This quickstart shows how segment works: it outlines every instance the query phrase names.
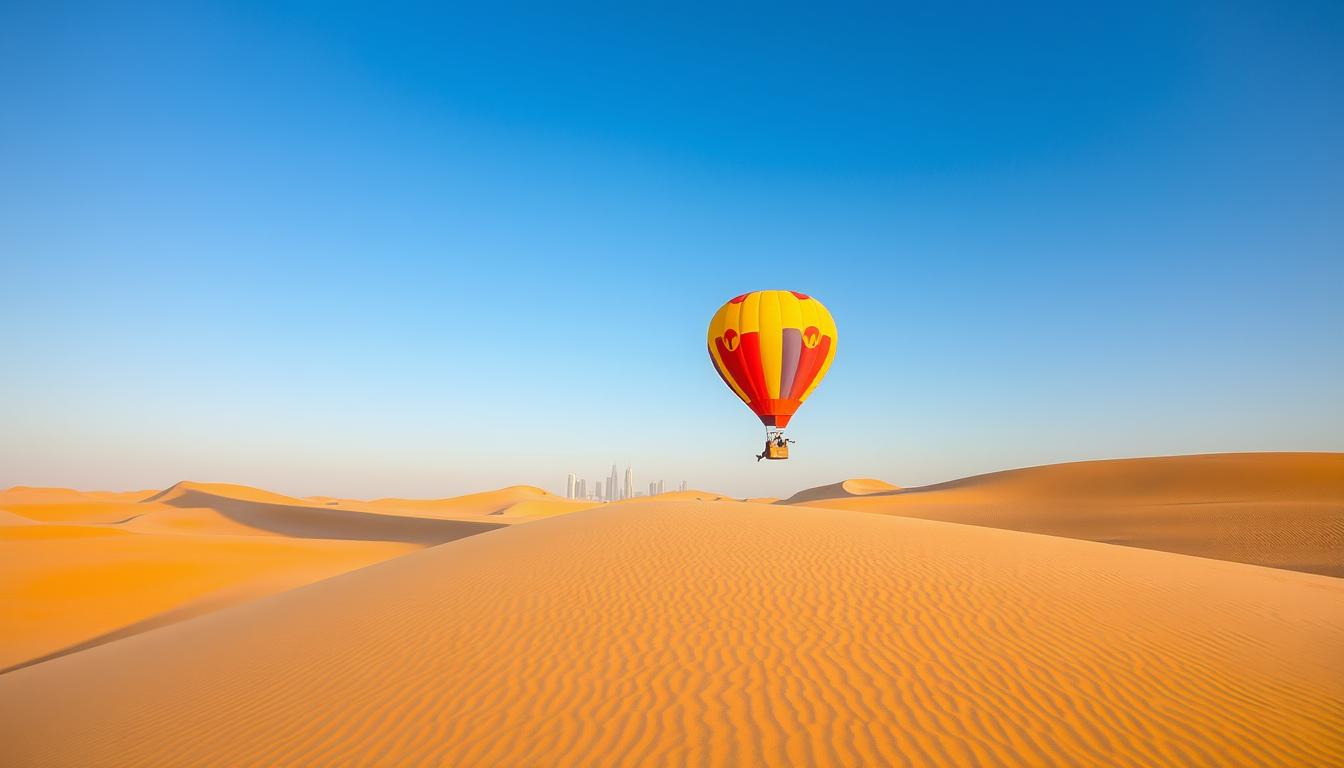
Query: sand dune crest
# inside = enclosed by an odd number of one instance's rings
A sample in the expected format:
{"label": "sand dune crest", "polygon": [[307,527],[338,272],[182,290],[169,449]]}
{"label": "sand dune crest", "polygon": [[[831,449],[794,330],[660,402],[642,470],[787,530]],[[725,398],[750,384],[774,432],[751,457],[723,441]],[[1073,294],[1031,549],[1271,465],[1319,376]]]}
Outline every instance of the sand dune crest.
{"label": "sand dune crest", "polygon": [[393,541],[426,545],[441,543],[499,527],[495,523],[434,519],[417,516],[400,516],[337,508],[303,501],[242,485],[185,483],[178,484],[143,502],[183,508],[203,508],[219,513],[234,522],[261,531],[267,531],[290,537],[374,541]]}
{"label": "sand dune crest", "polygon": [[852,478],[841,482],[804,490],[778,502],[782,504],[799,504],[817,500],[843,498],[893,492],[901,490],[898,486],[880,480],[868,478]]}
{"label": "sand dune crest", "polygon": [[810,489],[782,502],[930,519],[1070,537],[1344,577],[1344,453],[1251,453],[1160,457],[1071,463],[997,472],[929,486],[874,492],[857,497],[839,484]]}

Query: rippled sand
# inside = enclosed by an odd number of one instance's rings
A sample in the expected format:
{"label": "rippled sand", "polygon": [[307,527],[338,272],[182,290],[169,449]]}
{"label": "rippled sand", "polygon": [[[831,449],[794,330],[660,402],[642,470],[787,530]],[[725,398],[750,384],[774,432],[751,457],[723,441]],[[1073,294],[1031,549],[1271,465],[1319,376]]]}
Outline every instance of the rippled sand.
{"label": "rippled sand", "polygon": [[1344,759],[1344,583],[1330,577],[1026,533],[849,511],[732,502],[652,501],[611,505],[461,539],[270,597],[0,676],[0,740],[12,765],[884,765],[1339,765]]}

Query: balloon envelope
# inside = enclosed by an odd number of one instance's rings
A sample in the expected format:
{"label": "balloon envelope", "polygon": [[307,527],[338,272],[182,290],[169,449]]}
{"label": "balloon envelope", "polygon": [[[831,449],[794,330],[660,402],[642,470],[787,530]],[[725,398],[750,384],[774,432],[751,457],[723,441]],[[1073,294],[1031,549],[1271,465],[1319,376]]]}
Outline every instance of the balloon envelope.
{"label": "balloon envelope", "polygon": [[819,301],[805,294],[791,291],[768,290],[746,293],[730,300],[715,313],[708,330],[708,351],[715,368],[726,383],[767,426],[782,429],[823,378],[834,358],[836,346],[836,328],[829,312]]}

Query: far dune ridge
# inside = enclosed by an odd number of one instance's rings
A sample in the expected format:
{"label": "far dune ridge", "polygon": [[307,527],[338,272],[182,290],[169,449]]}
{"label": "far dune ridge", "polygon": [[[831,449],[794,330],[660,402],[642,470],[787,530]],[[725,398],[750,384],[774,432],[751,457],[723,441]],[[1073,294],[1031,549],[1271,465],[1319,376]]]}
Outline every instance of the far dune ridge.
{"label": "far dune ridge", "polygon": [[649,500],[666,501],[707,501],[732,500],[732,498],[717,493],[693,489],[681,491],[671,491],[648,498]]}
{"label": "far dune ridge", "polygon": [[854,478],[837,483],[801,491],[780,502],[786,504],[797,504],[815,500],[843,498],[901,491],[899,487],[883,481],[869,478]]}
{"label": "far dune ridge", "polygon": [[174,766],[379,765],[1096,765],[1325,766],[1344,761],[1344,580],[1057,537],[803,506],[651,500],[610,505],[466,538],[300,588],[0,675],[0,741],[15,767],[118,764]]}
{"label": "far dune ridge", "polygon": [[422,545],[435,544],[498,527],[498,523],[440,520],[421,516],[383,515],[360,510],[332,507],[244,486],[226,484],[181,482],[143,502],[178,508],[205,509],[260,532],[268,532],[291,537],[333,539],[397,541]]}
{"label": "far dune ridge", "polygon": [[384,498],[367,501],[321,497],[314,499],[328,506],[361,510],[371,512],[446,519],[479,519],[497,523],[512,523],[594,507],[598,502],[561,498],[538,487],[526,485],[516,485],[495,490],[448,498],[432,499]]}
{"label": "far dune ridge", "polygon": [[143,500],[159,492],[155,490],[123,491],[83,491],[66,488],[15,486],[0,492],[0,500],[7,504],[65,504],[83,502],[126,502],[131,503]]}
{"label": "far dune ridge", "polygon": [[[998,472],[923,487],[872,491],[871,481],[853,481],[807,490],[781,502],[954,522],[1070,537],[1334,576],[1344,576],[1344,453],[1243,453],[1160,457],[1067,463]],[[862,483],[865,493],[854,493],[854,483]]]}

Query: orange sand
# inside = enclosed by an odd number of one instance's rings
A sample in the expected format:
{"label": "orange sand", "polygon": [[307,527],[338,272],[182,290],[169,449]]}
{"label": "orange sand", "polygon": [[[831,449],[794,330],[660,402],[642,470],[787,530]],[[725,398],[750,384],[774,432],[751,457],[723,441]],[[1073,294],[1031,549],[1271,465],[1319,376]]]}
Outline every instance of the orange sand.
{"label": "orange sand", "polygon": [[184,482],[162,492],[105,493],[19,487],[0,494],[0,670],[100,643],[260,596],[282,591],[436,544],[499,527],[497,522],[428,519],[327,508],[312,503],[244,486]]}
{"label": "orange sand", "polygon": [[0,628],[0,669],[116,635],[182,619],[226,605],[300,586],[420,548],[414,545],[401,543],[216,535],[144,535],[108,527],[57,525],[30,525],[17,528],[0,526]]}
{"label": "orange sand", "polygon": [[485,492],[450,498],[424,500],[391,498],[363,501],[314,496],[313,501],[332,508],[351,509],[376,513],[455,520],[477,520],[506,525],[597,506],[596,502],[564,499],[533,486],[519,485]]}
{"label": "orange sand", "polygon": [[772,507],[693,490],[611,505],[566,501],[527,485],[438,500],[294,498],[240,485],[181,483],[163,492],[114,493],[18,488],[0,493],[0,759],[4,766],[408,764],[495,765],[930,765],[1339,765],[1344,757],[1344,579],[1170,553],[1344,574],[1344,454],[1239,454],[1078,463],[1009,471],[914,490],[858,479],[803,492]]}
{"label": "orange sand", "polygon": [[835,510],[725,502],[649,501],[606,506],[472,537],[0,676],[0,738],[11,765],[604,765],[1335,765],[1344,759],[1344,581],[1321,576],[1017,532]]}
{"label": "orange sand", "polygon": [[873,490],[872,481],[852,481],[801,492],[785,502],[979,525],[1069,537],[1344,577],[1344,453],[1264,453],[1200,455],[1070,463],[993,473],[921,488]]}
{"label": "orange sand", "polygon": [[813,501],[864,496],[879,493],[887,493],[901,490],[898,486],[879,480],[867,478],[856,478],[829,485],[808,489],[797,493],[781,502],[785,504],[801,504]]}

